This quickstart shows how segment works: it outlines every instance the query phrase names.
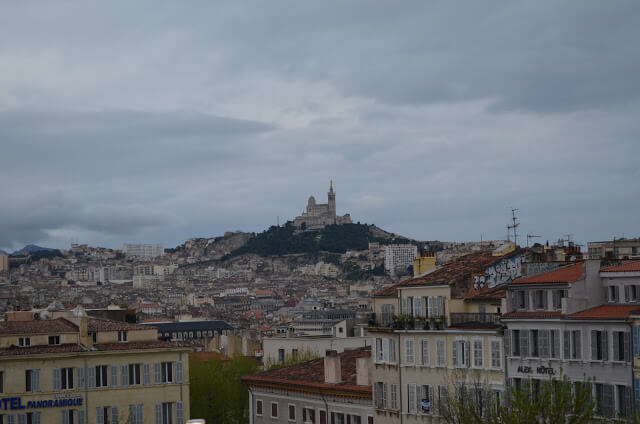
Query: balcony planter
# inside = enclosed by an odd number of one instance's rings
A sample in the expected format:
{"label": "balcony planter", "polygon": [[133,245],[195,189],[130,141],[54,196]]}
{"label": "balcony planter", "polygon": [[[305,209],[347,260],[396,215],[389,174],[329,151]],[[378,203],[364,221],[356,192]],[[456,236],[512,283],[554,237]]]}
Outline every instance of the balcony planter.
{"label": "balcony planter", "polygon": [[440,330],[444,327],[442,318],[436,318],[435,321],[436,328]]}
{"label": "balcony planter", "polygon": [[405,328],[405,318],[403,315],[395,316],[394,314],[393,319],[393,328],[396,329],[400,329],[400,330]]}

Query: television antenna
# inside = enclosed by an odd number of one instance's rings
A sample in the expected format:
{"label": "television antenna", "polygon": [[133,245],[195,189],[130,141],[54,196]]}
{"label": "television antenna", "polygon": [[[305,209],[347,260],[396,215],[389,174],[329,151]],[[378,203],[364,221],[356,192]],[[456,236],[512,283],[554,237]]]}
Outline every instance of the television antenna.
{"label": "television antenna", "polygon": [[508,232],[512,230],[513,230],[514,243],[517,245],[517,239],[518,235],[517,232],[517,228],[520,224],[517,221],[518,217],[517,219],[516,212],[520,209],[516,208],[511,208],[512,214],[512,220],[513,224],[507,226]]}
{"label": "television antenna", "polygon": [[531,239],[535,238],[539,238],[542,237],[538,235],[534,235],[530,233],[529,232],[526,236],[527,240],[527,247],[529,247],[529,243]]}

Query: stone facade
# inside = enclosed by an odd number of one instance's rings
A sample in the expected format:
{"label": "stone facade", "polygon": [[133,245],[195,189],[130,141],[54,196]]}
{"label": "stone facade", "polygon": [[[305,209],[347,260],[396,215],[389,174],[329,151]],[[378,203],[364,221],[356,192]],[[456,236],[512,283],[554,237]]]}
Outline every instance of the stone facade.
{"label": "stone facade", "polygon": [[315,199],[312,195],[308,200],[306,211],[296,218],[293,223],[295,227],[306,230],[318,230],[324,228],[325,226],[335,224],[339,225],[352,223],[349,213],[342,216],[336,216],[336,205],[335,194],[331,181],[328,196],[328,204],[317,204]]}

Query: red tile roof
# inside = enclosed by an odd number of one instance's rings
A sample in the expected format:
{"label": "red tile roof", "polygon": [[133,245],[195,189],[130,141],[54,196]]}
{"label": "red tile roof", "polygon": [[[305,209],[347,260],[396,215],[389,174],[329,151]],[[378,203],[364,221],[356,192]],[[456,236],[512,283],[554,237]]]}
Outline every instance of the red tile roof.
{"label": "red tile roof", "polygon": [[567,318],[572,319],[624,319],[628,318],[629,314],[635,311],[640,311],[640,305],[603,305],[569,315]]}
{"label": "red tile roof", "polygon": [[506,255],[500,256],[493,256],[492,251],[481,251],[475,252],[455,258],[446,264],[423,276],[413,278],[399,283],[397,287],[403,287],[439,285],[451,285],[452,297],[461,298],[467,294],[468,290],[471,285],[473,276],[484,272],[489,267],[496,264],[505,259],[520,254],[521,250],[517,250]]}
{"label": "red tile roof", "polygon": [[68,353],[88,351],[87,349],[76,343],[68,343],[70,344],[50,345],[37,345],[26,347],[11,346],[9,347],[0,349],[0,357],[5,356],[13,356],[32,355],[45,354]]}
{"label": "red tile roof", "polygon": [[160,349],[183,348],[192,348],[191,344],[180,342],[156,341],[151,341],[119,342],[115,343],[104,343],[94,344],[94,348],[100,351],[131,350],[148,349]]}
{"label": "red tile roof", "polygon": [[464,300],[475,301],[498,301],[506,296],[506,285],[501,285],[496,287],[480,290],[474,290],[471,286]]}
{"label": "red tile roof", "polygon": [[90,318],[88,321],[88,331],[91,332],[121,331],[136,330],[145,330],[152,329],[155,327],[148,325],[141,325],[129,323],[122,321],[118,321],[103,319]]}
{"label": "red tile roof", "polygon": [[577,281],[583,278],[583,263],[581,262],[553,271],[537,275],[530,277],[526,277],[515,280],[508,284],[516,285],[521,284],[547,284],[554,283],[552,284],[567,283]]}
{"label": "red tile roof", "polygon": [[57,318],[59,319],[45,320],[17,321],[6,321],[0,322],[0,335],[10,335],[14,334],[18,335],[23,334],[27,335],[34,334],[40,334],[71,333],[78,332],[78,327],[70,321],[64,318]]}
{"label": "red tile roof", "polygon": [[554,318],[563,317],[562,312],[558,311],[513,311],[515,312],[510,312],[502,315],[502,318]]}
{"label": "red tile roof", "polygon": [[296,387],[300,387],[335,390],[354,392],[371,396],[372,390],[371,386],[358,386],[356,383],[356,358],[371,357],[371,348],[369,346],[356,349],[346,350],[339,355],[341,363],[342,382],[337,384],[326,384],[324,377],[324,358],[316,359],[272,370],[265,371],[251,376],[246,376],[241,379],[248,383],[268,383],[285,386],[292,390]]}
{"label": "red tile roof", "polygon": [[619,265],[602,268],[600,271],[603,272],[640,272],[640,261],[635,261],[631,262],[627,262]]}

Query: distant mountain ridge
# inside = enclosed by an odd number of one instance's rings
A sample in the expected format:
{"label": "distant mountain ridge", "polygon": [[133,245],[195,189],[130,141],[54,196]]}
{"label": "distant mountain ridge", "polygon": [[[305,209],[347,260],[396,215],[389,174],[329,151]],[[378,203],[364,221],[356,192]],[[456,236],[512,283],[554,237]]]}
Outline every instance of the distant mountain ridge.
{"label": "distant mountain ridge", "polygon": [[9,256],[22,256],[29,255],[34,253],[43,252],[50,252],[58,250],[56,249],[38,246],[33,244],[29,244],[19,250],[17,250],[10,254]]}

